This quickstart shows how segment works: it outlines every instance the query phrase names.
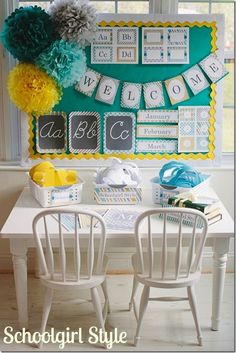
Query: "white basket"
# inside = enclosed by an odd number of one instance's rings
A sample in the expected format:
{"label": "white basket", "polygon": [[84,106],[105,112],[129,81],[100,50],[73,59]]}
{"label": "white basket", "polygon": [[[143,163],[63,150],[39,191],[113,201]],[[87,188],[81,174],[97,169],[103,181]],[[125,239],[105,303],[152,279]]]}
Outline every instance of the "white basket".
{"label": "white basket", "polygon": [[206,192],[209,187],[210,175],[204,174],[203,173],[204,180],[200,183],[199,184],[192,188],[174,187],[161,185],[159,182],[159,177],[156,177],[151,179],[152,187],[152,195],[153,203],[156,204],[166,204],[168,201],[169,197],[175,196],[176,195],[180,193],[192,191],[196,192],[198,194],[203,194]]}
{"label": "white basket", "polygon": [[82,198],[82,192],[84,181],[78,177],[78,183],[69,186],[55,187],[42,187],[37,184],[31,179],[29,177],[29,183],[32,194],[42,207],[51,207],[67,205],[76,204],[80,203]]}

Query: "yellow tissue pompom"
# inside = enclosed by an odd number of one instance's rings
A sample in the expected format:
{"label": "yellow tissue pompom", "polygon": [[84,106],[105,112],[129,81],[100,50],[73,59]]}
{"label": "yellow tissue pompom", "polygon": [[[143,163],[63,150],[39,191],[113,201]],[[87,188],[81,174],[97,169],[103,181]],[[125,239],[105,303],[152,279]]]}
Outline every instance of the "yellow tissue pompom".
{"label": "yellow tissue pompom", "polygon": [[35,65],[27,63],[20,63],[9,73],[8,80],[8,91],[11,99],[18,108],[23,111],[29,114],[42,115],[50,112],[54,106],[58,103],[60,99],[62,94],[61,89],[56,82],[43,71],[36,67]]}

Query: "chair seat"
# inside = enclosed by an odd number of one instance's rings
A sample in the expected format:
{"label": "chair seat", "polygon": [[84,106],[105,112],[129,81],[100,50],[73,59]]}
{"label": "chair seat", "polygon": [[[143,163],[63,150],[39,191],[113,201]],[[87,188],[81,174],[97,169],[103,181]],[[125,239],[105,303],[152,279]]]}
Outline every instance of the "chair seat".
{"label": "chair seat", "polygon": [[[135,255],[132,255],[132,264],[135,274],[134,274],[137,281],[143,284],[145,284],[151,287],[164,288],[175,288],[186,287],[190,286],[200,278],[201,273],[202,272],[198,271],[194,273],[190,273],[188,277],[187,277],[186,273],[180,274],[177,280],[175,279],[173,273],[174,273],[172,269],[172,275],[168,277],[168,273],[164,280],[161,279],[161,275],[160,271],[156,272],[157,273],[153,272],[152,278],[149,278],[149,276],[148,272],[141,274],[139,273],[138,262],[137,254],[133,254]],[[144,268],[148,268],[148,254],[146,253],[145,252],[143,257],[144,263]]]}
{"label": "chair seat", "polygon": [[[72,287],[76,287],[82,289],[89,289],[100,285],[103,283],[105,279],[105,275],[108,263],[108,257],[104,256],[103,266],[102,273],[98,275],[94,274],[89,280],[86,270],[86,267],[83,266],[84,262],[83,255],[81,258],[81,262],[82,266],[80,274],[80,279],[78,282],[75,278],[75,274],[69,273],[67,274],[66,278],[66,282],[63,282],[61,273],[55,271],[52,280],[50,275],[44,275],[40,276],[41,283],[46,286],[50,288],[57,289],[69,289]],[[96,262],[97,255],[96,253],[95,256],[95,260]]]}
{"label": "chair seat", "polygon": [[67,278],[67,282],[62,282],[61,280],[61,276],[56,274],[53,280],[49,277],[43,276],[40,279],[42,284],[46,286],[47,287],[54,289],[62,290],[74,288],[81,289],[90,289],[96,287],[100,285],[104,282],[105,278],[105,274],[103,275],[95,275],[90,278],[91,279],[84,277],[86,278],[81,277],[79,281],[76,281],[72,279],[71,280]]}

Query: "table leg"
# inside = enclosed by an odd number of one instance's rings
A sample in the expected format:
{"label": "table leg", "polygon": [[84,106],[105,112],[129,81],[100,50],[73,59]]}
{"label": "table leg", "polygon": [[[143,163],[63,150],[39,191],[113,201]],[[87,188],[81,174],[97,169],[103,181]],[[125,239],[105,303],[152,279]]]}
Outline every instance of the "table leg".
{"label": "table leg", "polygon": [[10,249],[12,256],[14,274],[15,286],[17,304],[18,314],[18,325],[20,329],[24,328],[28,329],[28,310],[27,287],[27,248],[28,250],[27,244],[27,240],[19,239],[10,239]]}
{"label": "table leg", "polygon": [[212,324],[211,328],[215,331],[219,330],[220,322],[220,318],[221,306],[223,298],[224,284],[226,267],[227,259],[229,248],[229,238],[219,239],[215,239],[213,251],[214,251],[213,258],[213,277],[212,300],[212,319],[211,317]]}

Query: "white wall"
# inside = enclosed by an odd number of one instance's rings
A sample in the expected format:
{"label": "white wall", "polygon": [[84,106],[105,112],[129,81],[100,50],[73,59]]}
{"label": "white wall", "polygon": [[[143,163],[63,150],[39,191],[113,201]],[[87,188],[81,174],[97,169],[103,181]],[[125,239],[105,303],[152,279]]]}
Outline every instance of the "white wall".
{"label": "white wall", "polygon": [[[22,168],[12,168],[12,169],[0,167],[0,230],[4,223],[23,187],[27,185],[27,178],[26,171]],[[211,185],[215,190],[232,216],[234,215],[234,174],[232,169],[220,168],[219,169],[203,170],[212,174]],[[130,255],[133,250],[128,248],[126,254],[123,248],[121,253],[118,249],[110,249],[109,257],[111,258],[110,267],[111,271],[120,272],[128,272],[130,269]],[[11,258],[9,250],[9,241],[0,239],[0,272],[7,272],[12,270],[11,262]],[[158,169],[147,169],[142,169],[144,192],[149,193],[151,198],[150,184],[149,180],[154,176],[158,174]],[[83,168],[85,169],[79,169],[79,174],[86,182],[84,192],[86,192],[86,189],[92,187],[92,181],[94,169]],[[206,247],[203,265],[205,271],[211,270],[211,251]],[[231,244],[228,265],[228,270],[233,270],[233,244]],[[28,256],[29,260],[29,268],[31,271],[34,267],[34,253],[30,251]]]}

